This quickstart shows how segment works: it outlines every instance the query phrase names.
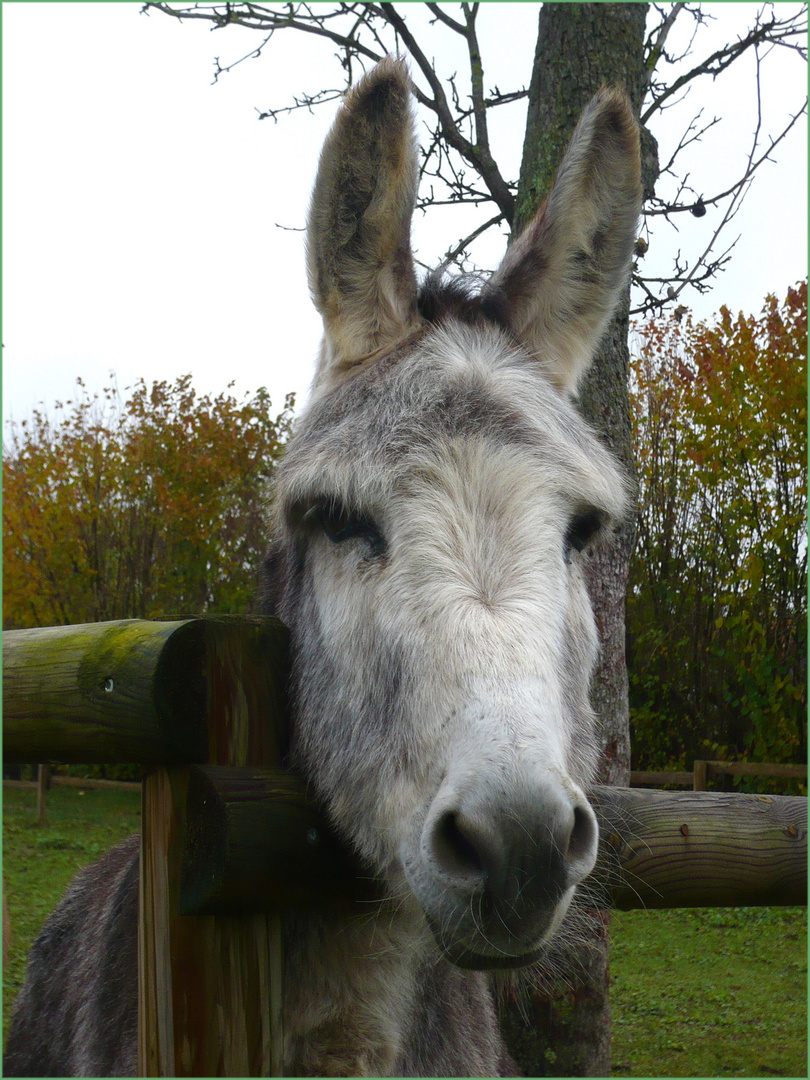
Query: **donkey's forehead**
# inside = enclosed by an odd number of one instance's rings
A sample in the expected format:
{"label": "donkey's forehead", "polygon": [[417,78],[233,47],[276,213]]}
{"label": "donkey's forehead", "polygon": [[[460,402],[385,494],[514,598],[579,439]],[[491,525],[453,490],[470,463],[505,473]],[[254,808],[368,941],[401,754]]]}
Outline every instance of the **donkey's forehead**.
{"label": "donkey's forehead", "polygon": [[627,484],[614,458],[593,434],[569,400],[552,386],[539,365],[498,329],[452,325],[433,328],[408,356],[393,356],[357,373],[329,393],[315,400],[301,418],[278,476],[278,496],[288,505],[318,495],[333,495],[354,506],[372,506],[381,502],[416,469],[430,461],[441,460],[449,447],[465,439],[488,442],[494,447],[510,448],[526,462],[536,465],[539,483],[556,488],[575,502],[590,503],[615,519],[625,511]]}

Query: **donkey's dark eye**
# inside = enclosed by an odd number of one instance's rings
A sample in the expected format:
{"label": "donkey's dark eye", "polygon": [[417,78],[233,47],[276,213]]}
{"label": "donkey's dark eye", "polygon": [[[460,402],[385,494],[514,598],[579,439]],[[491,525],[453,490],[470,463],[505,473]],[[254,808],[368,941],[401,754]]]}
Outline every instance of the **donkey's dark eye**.
{"label": "donkey's dark eye", "polygon": [[571,550],[581,552],[591,541],[603,526],[604,519],[601,513],[594,509],[590,509],[575,516],[570,523],[565,538],[565,548],[566,556],[570,555]]}
{"label": "donkey's dark eye", "polygon": [[307,511],[304,520],[318,525],[328,539],[336,545],[357,538],[364,540],[370,547],[374,555],[382,554],[386,548],[385,541],[376,523],[366,515],[349,511],[341,502],[330,502],[317,503]]}

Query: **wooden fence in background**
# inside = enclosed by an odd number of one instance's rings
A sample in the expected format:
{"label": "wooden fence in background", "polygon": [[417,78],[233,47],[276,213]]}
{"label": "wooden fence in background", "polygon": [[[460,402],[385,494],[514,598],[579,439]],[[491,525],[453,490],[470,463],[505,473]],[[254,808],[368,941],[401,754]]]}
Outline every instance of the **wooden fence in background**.
{"label": "wooden fence in background", "polygon": [[652,787],[671,786],[691,787],[695,791],[707,791],[710,780],[724,776],[755,777],[762,777],[789,780],[807,780],[808,770],[807,765],[766,763],[714,761],[695,759],[692,772],[680,771],[632,771],[630,775],[631,787],[646,786]]}

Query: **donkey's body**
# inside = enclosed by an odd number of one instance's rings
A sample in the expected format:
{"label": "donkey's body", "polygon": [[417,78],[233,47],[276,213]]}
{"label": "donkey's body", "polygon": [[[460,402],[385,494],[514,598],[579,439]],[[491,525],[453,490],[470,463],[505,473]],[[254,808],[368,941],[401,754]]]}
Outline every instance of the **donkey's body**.
{"label": "donkey's body", "polygon": [[[584,792],[592,781],[596,758],[588,690],[597,636],[578,561],[591,539],[625,511],[625,486],[617,467],[568,401],[624,288],[640,199],[637,133],[623,96],[603,91],[585,111],[548,202],[477,297],[432,281],[418,296],[408,238],[417,174],[408,80],[403,65],[386,60],[349,95],[322,154],[308,230],[310,284],[326,329],[312,402],[298,425],[276,479],[274,540],[268,564],[267,607],[290,625],[293,647],[291,763],[306,776],[339,832],[388,888],[389,897],[361,914],[289,915],[285,925],[285,1070],[288,1075],[497,1075],[513,1068],[501,1041],[485,968],[525,966],[542,953],[595,860],[598,828]],[[58,1036],[43,1032],[58,1006],[51,989],[73,961],[64,939],[81,935],[75,896],[36,943],[8,1044],[7,1074],[133,1071],[134,921],[127,923],[126,971],[115,974],[130,1016],[123,1028],[71,1024],[78,1007],[61,1011]],[[86,980],[58,992],[78,998],[103,994],[104,985]]]}

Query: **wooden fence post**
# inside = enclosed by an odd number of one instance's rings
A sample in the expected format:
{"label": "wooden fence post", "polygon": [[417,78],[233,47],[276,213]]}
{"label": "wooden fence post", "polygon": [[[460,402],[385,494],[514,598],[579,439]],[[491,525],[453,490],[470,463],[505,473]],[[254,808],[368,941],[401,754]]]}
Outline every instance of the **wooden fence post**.
{"label": "wooden fence post", "polygon": [[188,766],[194,763],[233,766],[274,766],[280,763],[286,735],[285,688],[288,670],[288,632],[278,620],[223,616],[170,622],[135,620],[11,631],[3,635],[3,749],[6,762],[133,763],[157,767],[144,783],[139,944],[139,1069],[142,1075],[191,1076],[259,1076],[281,1074],[281,915],[277,909],[256,914],[180,916],[177,907]]}
{"label": "wooden fence post", "polygon": [[695,760],[693,768],[693,791],[706,791],[708,779],[708,761],[704,760]]}
{"label": "wooden fence post", "polygon": [[282,983],[281,918],[279,910],[245,915],[182,915],[178,914],[181,848],[187,769],[157,769],[145,782],[139,925],[139,1076],[281,1076],[282,1030],[281,1025]]}
{"label": "wooden fence post", "polygon": [[[139,932],[139,1074],[145,1076],[282,1076],[282,988],[281,915],[279,909],[244,915],[179,915],[180,874],[189,772],[188,767],[159,768],[144,781]],[[199,639],[191,662],[203,666],[207,691],[208,762],[217,766],[278,765],[281,757],[284,710],[281,656],[286,653],[286,636],[280,624],[268,627],[267,621],[206,620],[193,626],[204,627],[204,642]]]}
{"label": "wooden fence post", "polygon": [[46,819],[46,793],[49,787],[49,767],[44,764],[39,764],[37,774],[37,819],[39,824],[43,824]]}

